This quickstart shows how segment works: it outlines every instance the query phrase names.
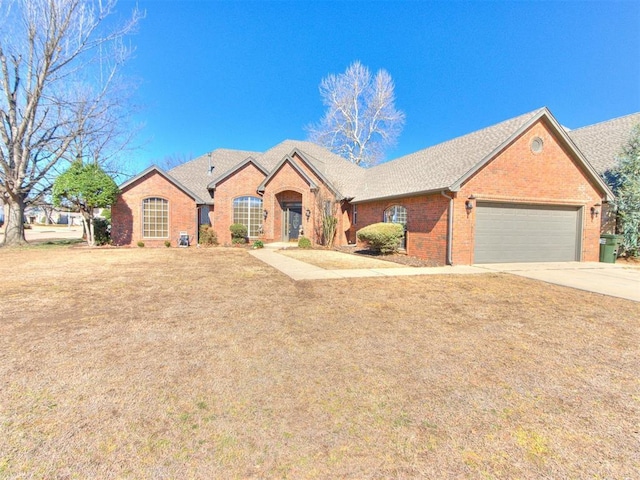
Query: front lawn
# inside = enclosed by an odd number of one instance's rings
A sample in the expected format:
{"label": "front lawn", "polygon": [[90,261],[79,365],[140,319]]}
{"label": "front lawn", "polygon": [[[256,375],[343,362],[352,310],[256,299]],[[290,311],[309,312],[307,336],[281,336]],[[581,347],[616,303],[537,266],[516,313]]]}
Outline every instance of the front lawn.
{"label": "front lawn", "polygon": [[636,478],[640,477],[639,419],[640,415],[640,304],[502,274],[401,277],[295,282],[239,249],[95,249],[62,247],[0,250],[0,478]]}

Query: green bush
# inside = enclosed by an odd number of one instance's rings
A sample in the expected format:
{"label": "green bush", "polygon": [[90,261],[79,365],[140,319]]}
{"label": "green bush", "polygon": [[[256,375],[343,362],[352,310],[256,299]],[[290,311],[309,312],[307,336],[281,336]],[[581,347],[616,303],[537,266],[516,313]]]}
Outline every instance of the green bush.
{"label": "green bush", "polygon": [[199,232],[199,244],[209,246],[214,245],[218,245],[217,235],[212,226],[206,225],[201,225]]}
{"label": "green bush", "polygon": [[164,244],[167,248],[171,247],[171,242],[169,240],[165,240]]}
{"label": "green bush", "polygon": [[94,239],[95,245],[107,245],[111,243],[111,239],[110,235],[111,231],[111,224],[107,219],[98,217],[93,220],[94,235]]}
{"label": "green bush", "polygon": [[102,212],[101,216],[108,221],[111,222],[111,217],[112,217],[111,213],[111,209],[104,209]]}
{"label": "green bush", "polygon": [[137,244],[137,246],[141,248],[145,246],[144,242],[142,241],[138,241]]}
{"label": "green bush", "polygon": [[230,226],[231,235],[233,244],[241,244],[246,243],[248,232],[248,228],[244,225],[239,223],[235,223]]}
{"label": "green bush", "polygon": [[404,227],[402,224],[381,222],[367,226],[357,231],[356,235],[359,240],[367,243],[370,249],[376,252],[387,254],[397,251],[404,233]]}
{"label": "green bush", "polygon": [[257,249],[264,248],[264,243],[260,240],[258,240],[253,243],[253,248]]}
{"label": "green bush", "polygon": [[312,247],[312,244],[310,239],[305,237],[300,237],[298,241],[298,246],[299,248],[308,249]]}

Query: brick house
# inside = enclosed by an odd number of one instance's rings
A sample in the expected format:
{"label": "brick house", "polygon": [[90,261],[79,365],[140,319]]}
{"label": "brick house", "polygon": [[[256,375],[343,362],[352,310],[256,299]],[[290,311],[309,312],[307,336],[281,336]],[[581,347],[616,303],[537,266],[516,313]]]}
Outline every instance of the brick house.
{"label": "brick house", "polygon": [[[597,149],[586,147],[584,153],[577,144],[598,135],[601,128],[576,130],[576,139],[560,125],[546,107],[369,169],[361,168],[313,143],[287,140],[263,153],[219,149],[166,172],[152,166],[122,185],[120,195],[112,209],[114,244],[132,245],[141,240],[148,246],[161,245],[167,240],[175,245],[181,232],[186,232],[194,244],[200,224],[211,224],[221,243],[230,243],[230,224],[243,222],[248,228],[250,238],[268,242],[297,240],[301,234],[320,244],[322,217],[328,214],[337,217],[336,245],[355,244],[357,229],[383,220],[403,223],[407,229],[403,246],[408,254],[428,260],[435,265],[519,261],[598,261],[601,212],[613,195],[591,163],[587,151],[595,157]],[[615,127],[621,132],[627,124]]]}

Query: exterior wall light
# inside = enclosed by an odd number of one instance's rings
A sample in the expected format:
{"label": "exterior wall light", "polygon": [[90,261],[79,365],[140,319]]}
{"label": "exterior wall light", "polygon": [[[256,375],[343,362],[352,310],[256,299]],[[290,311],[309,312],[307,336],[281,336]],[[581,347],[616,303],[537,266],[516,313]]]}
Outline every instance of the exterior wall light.
{"label": "exterior wall light", "polygon": [[268,210],[264,209],[263,211],[263,215],[265,221],[266,220],[268,216]]}
{"label": "exterior wall light", "polygon": [[305,212],[306,217],[307,221],[308,221],[311,215],[311,212],[309,208],[307,208]]}
{"label": "exterior wall light", "polygon": [[466,200],[465,203],[465,207],[467,211],[468,212],[469,212],[474,208],[473,201],[471,200]]}
{"label": "exterior wall light", "polygon": [[598,203],[591,207],[591,213],[592,217],[596,217],[599,215],[600,211],[601,204],[599,203]]}

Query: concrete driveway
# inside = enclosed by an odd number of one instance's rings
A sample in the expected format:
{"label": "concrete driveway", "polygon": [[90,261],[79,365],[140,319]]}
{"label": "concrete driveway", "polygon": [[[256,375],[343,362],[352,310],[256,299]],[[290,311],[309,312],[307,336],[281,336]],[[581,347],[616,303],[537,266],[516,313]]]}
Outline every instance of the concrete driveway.
{"label": "concrete driveway", "polygon": [[562,263],[537,263],[491,264],[475,265],[478,267],[497,272],[503,272],[550,283],[640,302],[640,269],[620,264],[614,264],[590,262],[564,262]]}

